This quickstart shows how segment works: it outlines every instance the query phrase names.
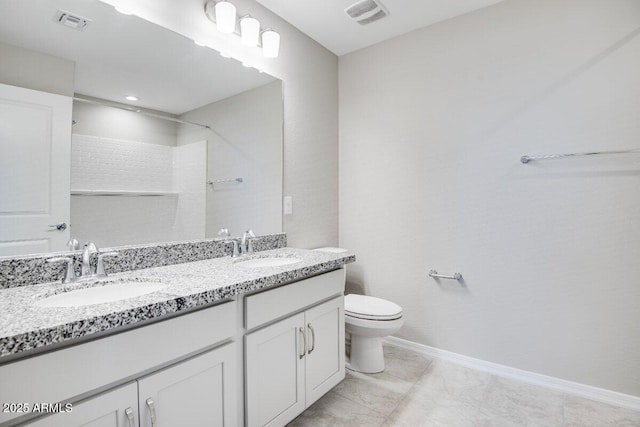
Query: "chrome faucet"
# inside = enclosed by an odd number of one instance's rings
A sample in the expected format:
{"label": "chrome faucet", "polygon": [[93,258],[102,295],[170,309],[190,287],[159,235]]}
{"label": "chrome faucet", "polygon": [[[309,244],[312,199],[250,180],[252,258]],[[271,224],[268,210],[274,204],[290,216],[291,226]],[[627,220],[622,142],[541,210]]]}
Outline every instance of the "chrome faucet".
{"label": "chrome faucet", "polygon": [[98,250],[96,246],[93,242],[86,242],[83,248],[82,254],[81,273],[81,277],[86,277],[90,276],[95,275],[96,271],[92,268],[91,261],[91,255],[97,252]]}
{"label": "chrome faucet", "polygon": [[243,234],[242,241],[241,239],[240,252],[243,254],[252,253],[253,251],[253,245],[252,238],[255,238],[256,236],[252,230],[248,228]]}
{"label": "chrome faucet", "polygon": [[[60,257],[50,258],[45,261],[48,263],[57,263],[62,262],[66,263],[64,277],[61,283],[66,283],[82,281],[94,278],[99,278],[107,276],[104,265],[104,258],[118,255],[118,252],[99,252],[95,244],[91,242],[87,242],[83,248],[81,259],[81,270],[80,275],[76,275],[75,268],[76,261],[74,256],[64,257]],[[97,260],[94,267],[91,262],[92,254],[97,253]]]}

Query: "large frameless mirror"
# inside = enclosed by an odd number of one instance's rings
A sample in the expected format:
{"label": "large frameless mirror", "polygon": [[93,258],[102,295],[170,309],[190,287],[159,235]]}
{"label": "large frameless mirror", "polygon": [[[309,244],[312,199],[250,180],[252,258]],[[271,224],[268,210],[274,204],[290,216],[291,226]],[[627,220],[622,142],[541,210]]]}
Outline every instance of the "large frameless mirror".
{"label": "large frameless mirror", "polygon": [[[5,18],[0,30],[0,51],[4,59],[0,71],[0,172],[0,256],[67,250],[69,239],[90,240],[103,247],[216,237],[222,227],[236,236],[249,227],[259,234],[282,232],[282,137],[283,121],[282,84],[278,79],[229,59],[182,36],[134,16],[120,14],[113,7],[95,0],[46,0],[0,1],[0,11]],[[57,82],[73,79],[72,94],[55,95]],[[28,73],[35,85],[22,84],[20,73]]]}

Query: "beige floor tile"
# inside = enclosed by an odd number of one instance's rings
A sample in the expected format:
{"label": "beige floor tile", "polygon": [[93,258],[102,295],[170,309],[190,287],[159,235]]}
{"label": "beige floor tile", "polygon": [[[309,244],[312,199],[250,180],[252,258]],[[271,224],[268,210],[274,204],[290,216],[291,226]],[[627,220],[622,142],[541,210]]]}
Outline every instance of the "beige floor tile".
{"label": "beige floor tile", "polygon": [[494,377],[488,388],[480,408],[479,417],[479,425],[486,426],[505,426],[518,425],[522,427],[527,426],[543,426],[548,427],[561,426],[564,420],[563,411],[564,395],[552,390],[498,377]]}
{"label": "beige floor tile", "polygon": [[365,374],[347,370],[347,374],[345,380],[335,387],[333,391],[340,395],[385,415],[389,415],[412,387],[413,382],[404,380],[386,373],[372,374]]}
{"label": "beige floor tile", "polygon": [[423,374],[432,361],[429,357],[394,346],[384,345],[385,368],[385,372],[390,375],[409,381],[415,381]]}
{"label": "beige floor tile", "polygon": [[458,365],[437,361],[430,364],[404,399],[386,421],[387,426],[442,426],[461,427],[474,426],[480,405],[491,380],[490,375],[476,371]]}
{"label": "beige floor tile", "polygon": [[489,374],[444,361],[434,361],[416,382],[413,392],[427,396],[436,401],[443,397],[469,403],[478,403],[482,401],[489,386],[492,382],[493,377]]}
{"label": "beige floor tile", "polygon": [[332,391],[320,399],[294,420],[287,426],[292,427],[376,427],[381,426],[385,419],[385,415],[350,400]]}
{"label": "beige floor tile", "polygon": [[465,401],[457,400],[455,396],[447,395],[438,396],[434,395],[427,395],[416,392],[412,389],[401,403],[396,408],[387,419],[384,426],[412,427],[426,426],[469,427],[473,427],[479,408],[479,402]]}
{"label": "beige floor tile", "polygon": [[495,376],[447,362],[431,360],[427,357],[398,347],[385,346],[386,369],[384,373],[373,375],[349,372],[344,381],[290,424],[291,426],[372,427],[380,426],[389,427],[630,427],[640,427],[640,413],[629,410],[560,393],[549,389]]}
{"label": "beige floor tile", "polygon": [[566,396],[564,400],[564,416],[565,426],[570,427],[636,427],[640,426],[640,411],[635,411],[610,405],[603,403],[581,398],[574,396]]}

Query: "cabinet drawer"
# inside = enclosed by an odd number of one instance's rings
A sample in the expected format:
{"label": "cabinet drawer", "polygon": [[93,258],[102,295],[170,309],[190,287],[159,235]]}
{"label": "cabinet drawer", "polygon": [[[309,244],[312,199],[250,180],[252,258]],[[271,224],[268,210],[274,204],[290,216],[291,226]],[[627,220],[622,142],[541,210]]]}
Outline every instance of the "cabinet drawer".
{"label": "cabinet drawer", "polygon": [[345,269],[339,269],[273,289],[266,290],[262,292],[245,297],[245,304],[244,308],[246,329],[251,329],[266,323],[307,307],[332,296],[342,294],[345,288]]}

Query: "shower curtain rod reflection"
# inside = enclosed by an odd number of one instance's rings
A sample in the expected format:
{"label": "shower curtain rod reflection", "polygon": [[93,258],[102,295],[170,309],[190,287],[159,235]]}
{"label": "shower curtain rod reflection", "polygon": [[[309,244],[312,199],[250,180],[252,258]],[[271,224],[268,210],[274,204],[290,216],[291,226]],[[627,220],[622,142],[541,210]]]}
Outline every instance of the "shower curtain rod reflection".
{"label": "shower curtain rod reflection", "polygon": [[520,158],[521,163],[526,164],[533,161],[555,159],[574,157],[587,156],[607,155],[626,154],[640,154],[640,150],[620,150],[616,151],[609,151],[591,152],[569,153],[558,154],[536,155],[525,155]]}
{"label": "shower curtain rod reflection", "polygon": [[147,116],[179,123],[192,125],[211,130],[215,133],[218,134],[216,131],[209,126],[198,123],[166,116],[159,114],[153,113],[132,107],[126,107],[115,103],[105,102],[78,97],[73,97],[73,100],[90,104],[106,106],[119,109],[126,111],[138,113]]}

